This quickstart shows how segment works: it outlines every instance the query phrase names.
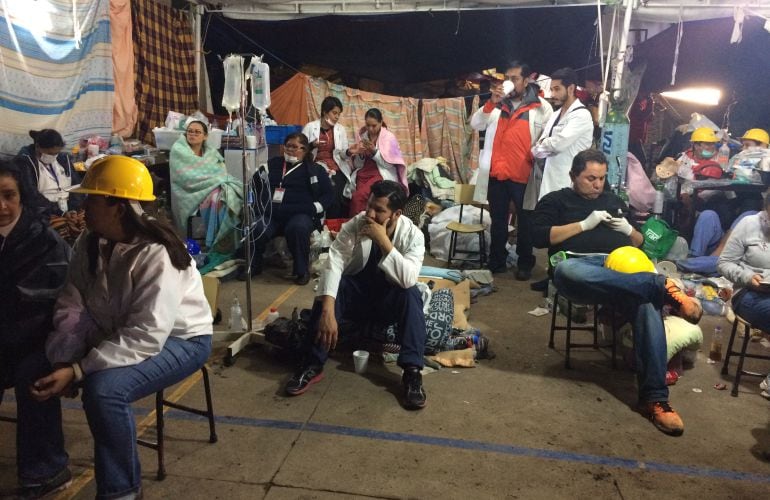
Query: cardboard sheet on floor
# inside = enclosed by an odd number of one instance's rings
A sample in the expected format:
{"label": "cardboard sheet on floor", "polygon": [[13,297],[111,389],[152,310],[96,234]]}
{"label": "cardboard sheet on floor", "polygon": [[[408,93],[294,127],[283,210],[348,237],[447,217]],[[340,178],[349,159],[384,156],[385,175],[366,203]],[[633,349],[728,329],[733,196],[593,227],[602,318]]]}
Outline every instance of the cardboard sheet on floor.
{"label": "cardboard sheet on floor", "polygon": [[466,349],[440,352],[433,356],[428,356],[429,359],[433,360],[446,367],[475,367],[475,363],[473,353],[473,349]]}
{"label": "cardboard sheet on floor", "polygon": [[467,315],[470,308],[470,280],[464,280],[457,284],[450,280],[437,278],[420,277],[419,280],[426,283],[430,281],[434,282],[433,291],[448,288],[452,290],[454,303],[454,313],[453,328],[467,330],[470,326],[467,319]]}

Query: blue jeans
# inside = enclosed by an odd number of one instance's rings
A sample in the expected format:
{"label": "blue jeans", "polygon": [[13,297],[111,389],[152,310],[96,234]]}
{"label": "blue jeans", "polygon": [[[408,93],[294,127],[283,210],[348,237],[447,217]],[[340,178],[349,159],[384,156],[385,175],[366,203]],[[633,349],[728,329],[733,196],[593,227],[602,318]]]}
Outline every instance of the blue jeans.
{"label": "blue jeans", "polygon": [[[397,322],[397,339],[401,347],[397,363],[402,368],[413,366],[422,368],[426,336],[426,330],[422,296],[416,285],[405,290],[397,285],[377,283],[374,287],[368,286],[375,280],[370,280],[365,272],[354,275],[347,275],[342,277],[335,302],[335,316],[339,325],[345,320],[360,323],[373,321],[384,326]],[[328,358],[328,352],[315,341],[322,309],[320,300],[314,302],[308,331],[306,364],[323,365]]]}
{"label": "blue jeans", "polygon": [[510,215],[510,202],[513,201],[516,209],[517,221],[517,237],[516,250],[518,258],[517,269],[528,271],[534,267],[535,261],[530,225],[531,211],[523,211],[523,203],[526,183],[519,183],[511,181],[501,181],[490,176],[488,190],[488,200],[491,219],[490,234],[491,240],[490,245],[489,268],[493,270],[505,269],[508,254],[505,247],[508,240],[508,223]]}
{"label": "blue jeans", "polygon": [[17,456],[17,468],[19,480],[22,485],[39,483],[51,478],[67,466],[68,456],[64,448],[64,439],[62,429],[61,403],[59,398],[52,398],[41,403],[33,399],[29,389],[36,380],[51,373],[52,369],[42,349],[20,360],[14,374],[14,380],[18,422],[16,430]]}
{"label": "blue jeans", "polygon": [[632,327],[636,362],[639,402],[668,401],[668,389],[665,382],[667,367],[667,350],[665,332],[661,314],[665,289],[665,277],[654,273],[638,273],[630,274],[620,273],[603,267],[605,257],[600,256],[575,259],[568,259],[558,264],[554,272],[554,281],[559,294],[577,303],[590,303],[611,304],[631,321]]}
{"label": "blue jeans", "polygon": [[200,369],[210,356],[212,339],[211,335],[203,335],[184,340],[170,336],[160,353],[147,359],[136,365],[102,370],[87,375],[82,383],[84,408],[89,426],[94,439],[97,498],[114,498],[138,492],[141,486],[141,478],[136,439],[136,427],[131,403],[181,381]]}
{"label": "blue jeans", "polygon": [[747,321],[754,327],[766,332],[770,331],[770,294],[757,292],[752,290],[745,289],[740,291],[734,296],[732,301],[734,312]]}
{"label": "blue jeans", "polygon": [[[695,224],[693,232],[693,236],[689,252],[690,257],[710,256],[718,247],[724,234],[719,216],[714,210],[704,210],[698,217]],[[747,211],[740,214],[732,223],[730,229],[731,231],[745,216],[756,214],[756,211]]]}

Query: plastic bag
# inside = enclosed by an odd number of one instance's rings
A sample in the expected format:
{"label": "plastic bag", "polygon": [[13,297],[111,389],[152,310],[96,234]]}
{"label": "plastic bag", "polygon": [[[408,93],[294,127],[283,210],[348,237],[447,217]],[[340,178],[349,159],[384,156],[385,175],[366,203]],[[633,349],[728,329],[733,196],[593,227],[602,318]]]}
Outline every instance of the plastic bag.
{"label": "plastic bag", "polygon": [[644,238],[642,249],[651,259],[660,259],[666,256],[676,240],[678,233],[669,226],[664,220],[655,218],[650,218],[644,224],[641,231]]}

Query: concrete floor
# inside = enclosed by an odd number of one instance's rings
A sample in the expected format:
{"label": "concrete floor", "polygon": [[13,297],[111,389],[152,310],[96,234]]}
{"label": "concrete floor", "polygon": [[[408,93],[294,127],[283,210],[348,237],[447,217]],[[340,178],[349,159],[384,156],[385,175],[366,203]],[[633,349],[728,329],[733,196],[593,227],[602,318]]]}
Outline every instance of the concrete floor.
{"label": "concrete floor", "polygon": [[[482,361],[473,369],[446,369],[424,376],[429,405],[421,412],[407,412],[398,405],[399,372],[394,366],[375,364],[365,376],[354,374],[349,353],[337,356],[326,365],[326,379],[298,398],[284,398],[281,388],[293,368],[262,346],[253,346],[238,357],[233,367],[222,366],[226,342],[218,342],[211,363],[218,443],[208,444],[207,424],[174,411],[168,412],[166,456],[168,476],[162,483],[155,480],[155,453],[142,448],[144,498],[236,499],[457,498],[575,499],[580,498],[715,498],[751,499],[770,498],[770,464],[761,454],[770,448],[769,402],[758,395],[757,378],[745,377],[738,399],[712,388],[716,382],[732,383],[732,376],[720,376],[720,365],[708,365],[702,352],[697,362],[671,390],[671,401],[686,423],[683,437],[667,437],[631,409],[637,397],[633,372],[611,369],[607,354],[591,350],[574,350],[572,371],[563,368],[563,336],[557,336],[557,350],[547,349],[549,316],[536,318],[526,313],[544,300],[509,274],[496,278],[497,293],[481,298],[471,308],[469,321],[491,339],[496,359]],[[65,401],[64,424],[75,483],[58,498],[94,498],[91,438],[78,400]],[[313,286],[295,287],[280,277],[284,271],[275,269],[254,280],[253,297],[255,317],[278,299],[281,314],[288,315],[293,307],[310,307]],[[15,484],[14,426],[0,421],[0,492],[8,492]],[[204,404],[201,381],[166,393],[190,405]],[[226,315],[234,293],[243,298],[244,284],[226,281],[220,290],[220,305]],[[137,402],[137,422],[152,436],[152,418],[146,418],[153,401]],[[716,323],[730,333],[724,318],[705,317],[701,325],[708,341]],[[0,414],[13,415],[16,407],[8,394]],[[769,362],[754,365],[767,372]]]}

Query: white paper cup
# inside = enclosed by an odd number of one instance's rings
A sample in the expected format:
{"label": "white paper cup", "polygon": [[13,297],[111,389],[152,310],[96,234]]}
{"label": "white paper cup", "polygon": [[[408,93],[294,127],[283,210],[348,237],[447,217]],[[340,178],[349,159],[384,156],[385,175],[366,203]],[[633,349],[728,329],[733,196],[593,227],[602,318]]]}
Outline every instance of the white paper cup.
{"label": "white paper cup", "polygon": [[255,135],[247,135],[246,138],[246,145],[248,149],[256,149],[257,144],[256,137]]}
{"label": "white paper cup", "polygon": [[367,369],[369,355],[368,351],[361,350],[353,351],[354,367],[356,373],[361,374],[365,373]]}
{"label": "white paper cup", "polygon": [[87,157],[89,158],[95,156],[99,154],[99,145],[95,144],[89,144],[87,147]]}

